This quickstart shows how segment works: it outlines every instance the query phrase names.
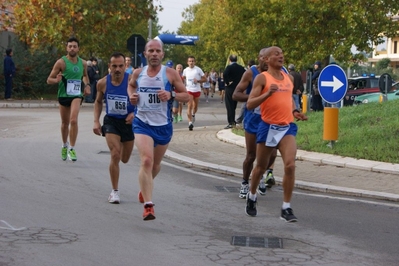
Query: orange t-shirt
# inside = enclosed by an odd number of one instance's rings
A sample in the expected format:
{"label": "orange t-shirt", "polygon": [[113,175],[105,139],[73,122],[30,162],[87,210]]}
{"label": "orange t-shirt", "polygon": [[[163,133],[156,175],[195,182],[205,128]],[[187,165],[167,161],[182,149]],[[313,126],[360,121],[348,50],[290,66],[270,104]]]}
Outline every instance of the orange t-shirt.
{"label": "orange t-shirt", "polygon": [[266,93],[269,89],[271,84],[278,84],[279,89],[275,92],[269,97],[261,104],[261,117],[263,121],[269,124],[286,125],[294,121],[293,114],[293,100],[292,96],[293,84],[290,78],[286,73],[282,72],[283,78],[282,80],[277,80],[267,72],[262,72],[266,79],[266,83],[261,93]]}

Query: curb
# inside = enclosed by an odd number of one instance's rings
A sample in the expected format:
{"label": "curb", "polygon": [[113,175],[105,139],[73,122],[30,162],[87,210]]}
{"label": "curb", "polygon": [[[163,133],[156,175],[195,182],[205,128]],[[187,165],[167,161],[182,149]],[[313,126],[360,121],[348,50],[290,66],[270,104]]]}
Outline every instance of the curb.
{"label": "curb", "polygon": [[[341,167],[354,169],[375,172],[382,173],[399,175],[399,164],[388,163],[369,160],[359,159],[328,154],[322,153],[310,152],[301,150],[297,150],[297,159],[307,161],[323,164],[333,165]],[[220,130],[216,135],[218,139],[222,141],[240,146],[245,148],[245,138],[241,136],[235,134],[229,129],[225,130]],[[280,156],[279,152],[277,156]]]}
{"label": "curb", "polygon": [[[399,195],[390,193],[379,192],[364,190],[341,187],[321,184],[317,183],[301,181],[295,181],[295,187],[306,190],[318,192],[336,194],[350,196],[383,200],[397,202],[399,202]],[[209,163],[198,160],[184,156],[169,150],[166,150],[165,157],[172,160],[189,166],[190,167],[203,169],[203,170],[215,172],[227,175],[241,178],[242,174],[242,169],[234,168],[216,164]],[[282,181],[282,178],[275,176],[276,183],[281,185]]]}

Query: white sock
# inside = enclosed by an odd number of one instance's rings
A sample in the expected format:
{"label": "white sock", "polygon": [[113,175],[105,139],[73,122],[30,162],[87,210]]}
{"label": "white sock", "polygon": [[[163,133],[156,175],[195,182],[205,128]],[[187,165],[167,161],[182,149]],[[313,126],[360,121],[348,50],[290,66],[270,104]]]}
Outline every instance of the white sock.
{"label": "white sock", "polygon": [[151,201],[147,202],[145,202],[144,205],[150,204],[153,205],[153,202]]}
{"label": "white sock", "polygon": [[283,202],[282,209],[284,209],[284,210],[288,208],[290,208],[290,203],[289,202],[287,203],[288,202]]}
{"label": "white sock", "polygon": [[66,143],[64,143],[62,147],[65,148],[66,148],[70,145],[69,144],[67,141]]}
{"label": "white sock", "polygon": [[253,193],[249,192],[249,199],[250,199],[254,201],[256,201],[256,194],[251,194]]}
{"label": "white sock", "polygon": [[74,146],[70,146],[69,149],[69,150],[73,150],[74,148]]}

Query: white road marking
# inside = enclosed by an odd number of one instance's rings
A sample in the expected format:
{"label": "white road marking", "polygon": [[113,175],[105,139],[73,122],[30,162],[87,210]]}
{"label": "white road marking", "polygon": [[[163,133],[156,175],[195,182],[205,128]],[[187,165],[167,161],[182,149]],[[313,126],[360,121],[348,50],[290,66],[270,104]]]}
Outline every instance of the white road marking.
{"label": "white road marking", "polygon": [[23,227],[19,228],[15,228],[5,221],[4,220],[0,220],[0,222],[7,226],[8,227],[1,227],[0,225],[0,229],[12,230],[15,231],[24,230],[27,228]]}

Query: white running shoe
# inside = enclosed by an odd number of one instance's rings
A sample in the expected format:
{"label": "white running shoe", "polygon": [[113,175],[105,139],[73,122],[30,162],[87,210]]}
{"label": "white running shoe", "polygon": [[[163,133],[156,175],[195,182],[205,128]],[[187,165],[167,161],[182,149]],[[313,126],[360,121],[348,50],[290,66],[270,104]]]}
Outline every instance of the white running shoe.
{"label": "white running shoe", "polygon": [[266,185],[265,181],[266,177],[263,175],[259,183],[259,185],[257,191],[261,196],[262,194],[262,196],[266,194]]}
{"label": "white running shoe", "polygon": [[120,202],[120,196],[119,191],[112,190],[112,192],[110,194],[108,199],[109,203],[115,204],[119,204]]}

